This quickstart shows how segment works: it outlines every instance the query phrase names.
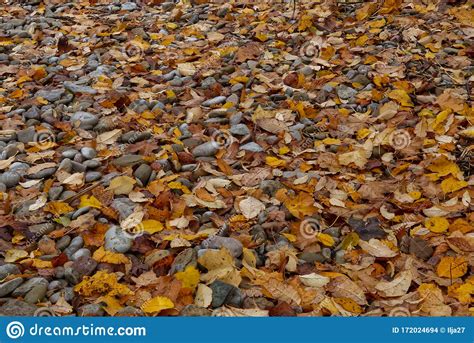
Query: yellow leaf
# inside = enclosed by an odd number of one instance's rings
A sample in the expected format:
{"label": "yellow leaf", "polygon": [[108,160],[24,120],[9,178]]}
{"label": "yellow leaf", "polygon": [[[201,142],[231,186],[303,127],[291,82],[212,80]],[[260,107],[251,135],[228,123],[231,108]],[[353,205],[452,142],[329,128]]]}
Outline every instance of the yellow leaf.
{"label": "yellow leaf", "polygon": [[132,178],[128,176],[118,176],[111,180],[110,183],[109,189],[113,191],[115,195],[119,195],[123,194],[127,195],[132,191],[134,186],[136,182],[135,179]]}
{"label": "yellow leaf", "polygon": [[303,219],[306,216],[310,216],[316,213],[318,209],[314,205],[314,201],[313,197],[309,194],[304,192],[300,192],[297,196],[292,198],[288,198],[284,203],[289,212],[299,219]]}
{"label": "yellow leaf", "polygon": [[371,2],[363,5],[363,6],[356,10],[356,19],[359,21],[361,21],[367,18],[373,14],[377,9],[378,5],[376,2]]}
{"label": "yellow leaf", "polygon": [[52,268],[53,266],[51,261],[47,261],[38,259],[32,259],[32,266],[35,268],[39,269],[43,269]]}
{"label": "yellow leaf", "polygon": [[332,236],[323,233],[319,233],[317,236],[318,240],[324,245],[330,247],[334,245],[335,243],[335,242]]}
{"label": "yellow leaf", "polygon": [[469,304],[473,302],[474,302],[474,298],[471,296],[474,295],[474,277],[470,277],[467,281],[467,282],[463,284],[457,283],[450,286],[448,286],[448,294],[458,299],[461,303],[465,304]]}
{"label": "yellow leaf", "polygon": [[296,242],[297,238],[295,235],[287,233],[282,233],[282,235],[288,239],[288,241],[292,242]]}
{"label": "yellow leaf", "polygon": [[172,189],[177,189],[183,191],[183,193],[188,194],[192,193],[191,192],[187,187],[179,182],[175,182],[177,181],[168,183],[168,187]]}
{"label": "yellow leaf", "polygon": [[356,43],[357,46],[364,46],[365,44],[369,39],[367,35],[363,35],[361,36],[357,39],[355,43]]}
{"label": "yellow leaf", "polygon": [[310,15],[304,14],[301,18],[298,27],[298,31],[304,31],[312,26],[312,18]]}
{"label": "yellow leaf", "polygon": [[467,181],[455,179],[454,177],[449,177],[451,178],[446,179],[441,182],[441,188],[445,195],[446,194],[451,193],[459,190],[462,189],[468,185]]}
{"label": "yellow leaf", "polygon": [[142,221],[143,222],[136,227],[134,232],[138,232],[145,231],[150,234],[153,234],[157,232],[161,231],[165,228],[164,227],[162,223],[156,220],[150,219]]}
{"label": "yellow leaf", "polygon": [[101,247],[95,251],[93,255],[93,259],[99,262],[115,264],[128,264],[131,262],[130,261],[124,254],[111,252],[104,249],[104,247]]}
{"label": "yellow leaf", "polygon": [[5,252],[5,257],[4,261],[7,263],[15,262],[28,256],[28,254],[25,250],[15,249],[10,249]]}
{"label": "yellow leaf", "polygon": [[405,90],[397,89],[388,93],[388,97],[398,102],[403,106],[409,107],[413,107],[414,106],[408,94]]}
{"label": "yellow leaf", "polygon": [[116,298],[112,296],[106,295],[107,296],[102,296],[97,299],[96,303],[105,303],[105,306],[103,306],[104,310],[111,316],[113,316],[123,308],[120,303]]}
{"label": "yellow leaf", "polygon": [[44,211],[49,212],[56,216],[59,216],[65,213],[67,213],[74,210],[69,204],[59,201],[51,201],[44,207]]}
{"label": "yellow leaf", "polygon": [[198,259],[199,264],[206,268],[207,270],[211,270],[218,269],[226,267],[233,266],[233,258],[227,249],[222,249],[220,250],[208,250],[200,257]]}
{"label": "yellow leaf", "polygon": [[369,27],[372,28],[380,28],[384,26],[385,26],[386,22],[385,18],[380,18],[382,19],[372,21],[369,23]]}
{"label": "yellow leaf", "polygon": [[462,256],[456,257],[450,256],[446,256],[442,258],[437,267],[437,272],[438,276],[452,279],[453,278],[458,278],[463,276],[467,272],[468,268],[468,261]]}
{"label": "yellow leaf", "polygon": [[448,229],[449,225],[449,221],[445,218],[441,217],[432,217],[425,220],[425,225],[431,232],[440,233],[444,232]]}
{"label": "yellow leaf", "polygon": [[279,148],[279,150],[278,154],[283,155],[288,154],[286,153],[290,152],[290,150],[287,146],[283,146]]}
{"label": "yellow leaf", "polygon": [[441,176],[446,176],[451,174],[452,176],[457,177],[460,175],[462,175],[458,165],[457,164],[453,162],[448,160],[445,156],[440,156],[442,157],[438,158],[431,163],[427,168],[429,170],[433,172],[436,172],[438,176],[443,177]]}
{"label": "yellow leaf", "polygon": [[354,299],[348,298],[334,298],[333,300],[338,304],[344,308],[344,310],[354,313],[359,314],[363,312],[362,307],[353,300]]}
{"label": "yellow leaf", "polygon": [[194,290],[198,284],[200,279],[200,274],[198,270],[193,266],[187,266],[184,271],[176,273],[174,277],[182,282],[182,283],[183,288],[190,288]]}
{"label": "yellow leaf", "polygon": [[87,207],[91,207],[99,209],[103,206],[102,205],[98,199],[93,196],[91,196],[83,195],[80,199],[80,203],[79,208]]}
{"label": "yellow leaf", "polygon": [[162,310],[175,308],[174,307],[174,303],[168,298],[163,296],[157,296],[147,301],[141,306],[141,310],[145,313],[150,313],[161,312]]}
{"label": "yellow leaf", "polygon": [[282,167],[286,165],[286,161],[279,159],[275,157],[269,156],[267,156],[266,159],[266,164],[272,167]]}
{"label": "yellow leaf", "polygon": [[268,36],[262,33],[257,33],[255,36],[256,38],[262,42],[266,42],[264,41],[268,40]]}
{"label": "yellow leaf", "polygon": [[326,138],[321,141],[326,145],[339,145],[341,144],[341,140],[340,139],[332,138]]}
{"label": "yellow leaf", "polygon": [[104,295],[115,296],[132,295],[133,293],[127,286],[119,283],[117,279],[117,275],[113,273],[109,273],[105,271],[99,271],[92,276],[85,276],[81,283],[77,284],[74,288],[74,291],[82,295],[87,297],[91,296]]}

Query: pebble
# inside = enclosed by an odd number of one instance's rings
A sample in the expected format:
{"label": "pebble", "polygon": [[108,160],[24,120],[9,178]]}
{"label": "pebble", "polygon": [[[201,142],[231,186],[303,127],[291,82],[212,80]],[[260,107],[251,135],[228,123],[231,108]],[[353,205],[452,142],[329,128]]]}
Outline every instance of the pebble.
{"label": "pebble", "polygon": [[8,299],[0,308],[0,315],[10,317],[14,316],[29,317],[33,316],[33,315],[37,309],[37,307],[24,301],[19,300],[15,299]]}
{"label": "pebble", "polygon": [[236,135],[245,136],[250,134],[250,131],[246,124],[238,124],[236,125],[231,126],[230,131],[231,134]]}
{"label": "pebble", "polygon": [[105,241],[104,245],[105,249],[114,252],[122,253],[126,253],[131,247],[133,242],[133,238],[126,234],[120,227],[116,226],[111,226],[105,234]]}
{"label": "pebble", "polygon": [[71,237],[68,235],[61,237],[56,243],[56,248],[61,251],[68,247],[71,241]]}
{"label": "pebble", "polygon": [[38,97],[46,99],[49,102],[54,102],[58,101],[65,92],[65,89],[61,88],[59,89],[54,89],[50,90],[42,89],[35,93],[35,97],[38,98]]}
{"label": "pebble", "polygon": [[105,312],[100,304],[87,304],[78,308],[77,313],[78,311],[78,316],[83,317],[101,317],[105,315]]}
{"label": "pebble", "polygon": [[175,274],[173,273],[184,271],[185,268],[190,265],[191,266],[197,266],[197,254],[195,249],[191,248],[187,248],[177,255],[175,259],[173,261],[172,266],[171,264],[170,274]]}
{"label": "pebble", "polygon": [[21,177],[17,172],[12,172],[8,171],[0,175],[0,182],[4,184],[7,188],[11,188],[16,186],[20,181]]}
{"label": "pebble", "polygon": [[102,178],[102,174],[103,173],[94,171],[90,171],[85,174],[85,182],[93,182],[98,180]]}
{"label": "pebble", "polygon": [[0,284],[0,297],[3,297],[8,295],[13,291],[20,285],[23,283],[23,279],[20,277],[18,277],[11,280]]}
{"label": "pebble", "polygon": [[64,88],[68,90],[73,93],[81,93],[86,94],[93,95],[97,94],[97,90],[89,86],[80,85],[73,82],[67,81],[66,80],[63,84]]}
{"label": "pebble", "polygon": [[99,120],[97,116],[91,113],[82,111],[79,111],[74,113],[71,117],[70,121],[75,124],[79,121],[79,127],[86,130],[93,129],[96,124],[97,124]]}
{"label": "pebble", "polygon": [[64,269],[64,277],[70,284],[74,285],[80,282],[84,276],[88,276],[93,274],[93,273],[97,267],[97,262],[89,257],[85,256],[78,258],[73,262],[71,266]]}
{"label": "pebble", "polygon": [[120,167],[132,166],[139,163],[143,162],[143,157],[139,155],[124,155],[112,161],[113,164]]}
{"label": "pebble", "polygon": [[243,300],[243,297],[239,289],[236,287],[219,280],[215,280],[210,286],[212,293],[212,298],[211,307],[216,308],[220,307],[224,305],[228,305],[238,307],[240,307]]}
{"label": "pebble", "polygon": [[64,251],[65,254],[70,258],[72,255],[73,254],[81,248],[83,247],[84,242],[82,237],[80,236],[75,236],[71,241],[69,245]]}
{"label": "pebble", "polygon": [[51,176],[56,172],[57,168],[56,167],[52,167],[50,168],[46,168],[41,170],[37,172],[32,174],[27,174],[28,178],[35,179],[40,179],[47,178]]}
{"label": "pebble", "polygon": [[81,248],[73,254],[72,253],[71,260],[74,261],[82,257],[91,257],[91,253],[89,249],[85,248]]}
{"label": "pebble", "polygon": [[218,249],[225,248],[229,250],[232,255],[237,258],[241,255],[243,250],[243,246],[241,242],[234,238],[217,236],[213,236],[208,238],[201,243],[202,248],[207,249]]}
{"label": "pebble", "polygon": [[35,287],[39,285],[48,285],[48,281],[45,278],[41,277],[33,277],[14,290],[12,294],[13,297],[23,296],[33,289]]}
{"label": "pebble", "polygon": [[6,263],[8,264],[1,265],[0,268],[0,280],[1,280],[5,279],[8,275],[15,274],[20,274],[20,269],[14,264]]}
{"label": "pebble", "polygon": [[193,156],[196,157],[210,157],[215,155],[218,151],[220,147],[220,146],[217,142],[213,141],[209,141],[209,142],[204,143],[195,147],[192,151]]}
{"label": "pebble", "polygon": [[83,157],[87,159],[92,159],[96,157],[97,155],[97,153],[95,149],[87,147],[82,147],[80,151]]}
{"label": "pebble", "polygon": [[47,284],[39,284],[32,288],[26,295],[24,299],[27,303],[29,303],[34,304],[40,301],[45,297],[47,290]]}
{"label": "pebble", "polygon": [[150,178],[152,172],[152,168],[147,164],[141,164],[135,171],[133,175],[138,179],[139,179],[142,185],[146,186]]}
{"label": "pebble", "polygon": [[200,307],[193,304],[185,306],[183,309],[180,313],[181,316],[186,317],[201,317],[210,316],[212,315],[212,311],[206,308]]}
{"label": "pebble", "polygon": [[336,89],[337,94],[339,98],[345,100],[349,99],[353,97],[357,94],[357,91],[354,89],[345,85],[339,85]]}
{"label": "pebble", "polygon": [[128,198],[117,198],[112,201],[111,207],[118,211],[121,219],[127,218],[130,214],[132,214],[136,206],[136,204]]}
{"label": "pebble", "polygon": [[57,292],[53,294],[49,297],[49,300],[53,303],[57,303],[58,300],[62,297],[68,302],[72,301],[74,298],[74,291],[73,287],[65,287],[64,289]]}
{"label": "pebble", "polygon": [[28,127],[28,128],[21,130],[20,129],[17,133],[17,140],[23,143],[27,143],[34,142],[36,132],[34,127]]}
{"label": "pebble", "polygon": [[226,101],[226,97],[224,96],[218,96],[207,100],[202,103],[202,106],[208,107],[219,104],[223,103]]}
{"label": "pebble", "polygon": [[250,142],[241,146],[240,145],[240,150],[243,150],[253,152],[263,152],[264,150],[260,145],[254,142]]}
{"label": "pebble", "polygon": [[121,10],[132,11],[138,8],[137,4],[133,2],[126,2],[121,5]]}

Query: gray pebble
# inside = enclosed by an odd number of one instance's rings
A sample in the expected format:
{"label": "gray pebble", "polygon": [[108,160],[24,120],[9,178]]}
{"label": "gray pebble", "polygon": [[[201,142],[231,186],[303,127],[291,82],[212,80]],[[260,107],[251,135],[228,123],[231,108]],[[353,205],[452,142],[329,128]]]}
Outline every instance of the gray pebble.
{"label": "gray pebble", "polygon": [[262,147],[256,143],[254,142],[250,142],[241,146],[240,145],[240,150],[244,150],[252,152],[262,152],[264,151]]}
{"label": "gray pebble", "polygon": [[238,124],[236,125],[231,126],[230,131],[233,135],[236,135],[245,136],[250,134],[250,131],[246,124]]}
{"label": "gray pebble", "polygon": [[232,255],[237,258],[242,254],[243,246],[241,242],[234,238],[217,236],[212,236],[205,240],[201,244],[202,248],[207,249],[218,249],[225,248],[229,250]]}
{"label": "gray pebble", "polygon": [[192,151],[193,156],[196,157],[207,157],[214,156],[218,151],[220,147],[218,143],[214,141],[211,141],[204,143],[195,147]]}
{"label": "gray pebble", "polygon": [[223,103],[226,101],[226,97],[224,96],[218,96],[211,99],[209,99],[203,102],[202,105],[203,106],[207,107]]}
{"label": "gray pebble", "polygon": [[89,249],[85,248],[81,248],[73,254],[72,253],[71,260],[73,261],[77,260],[79,258],[84,256],[86,257],[90,257],[91,255],[91,253]]}
{"label": "gray pebble", "polygon": [[339,98],[345,100],[349,99],[353,97],[357,94],[357,91],[354,89],[345,85],[339,85],[336,89],[337,94]]}
{"label": "gray pebble", "polygon": [[27,303],[35,304],[40,301],[45,297],[47,290],[47,285],[43,284],[39,284],[35,286],[26,294],[26,295],[24,299]]}
{"label": "gray pebble", "polygon": [[93,182],[98,180],[102,178],[102,174],[103,173],[94,171],[90,171],[85,174],[85,182]]}
{"label": "gray pebble", "polygon": [[80,153],[81,151],[82,156],[87,159],[92,159],[96,157],[97,155],[97,153],[95,149],[88,147],[82,147]]}
{"label": "gray pebble", "polygon": [[23,279],[20,277],[8,281],[1,284],[0,285],[0,297],[2,297],[6,296],[16,289],[17,287],[23,283]]}
{"label": "gray pebble", "polygon": [[131,247],[133,242],[133,238],[132,238],[127,234],[118,226],[112,226],[107,231],[105,235],[105,241],[104,245],[105,249],[114,252],[122,253],[126,253]]}
{"label": "gray pebble", "polygon": [[8,171],[0,175],[0,182],[4,184],[8,188],[14,187],[15,186],[19,183],[21,178],[19,174],[16,172],[15,172]]}
{"label": "gray pebble", "polygon": [[79,122],[79,127],[87,130],[89,129],[93,129],[93,127],[97,124],[99,120],[97,116],[91,113],[82,111],[81,111],[74,113],[71,117],[70,121],[75,124]]}
{"label": "gray pebble", "polygon": [[20,274],[20,270],[17,265],[11,264],[5,264],[1,266],[0,267],[0,280],[1,280],[5,279],[8,275],[15,274]]}

